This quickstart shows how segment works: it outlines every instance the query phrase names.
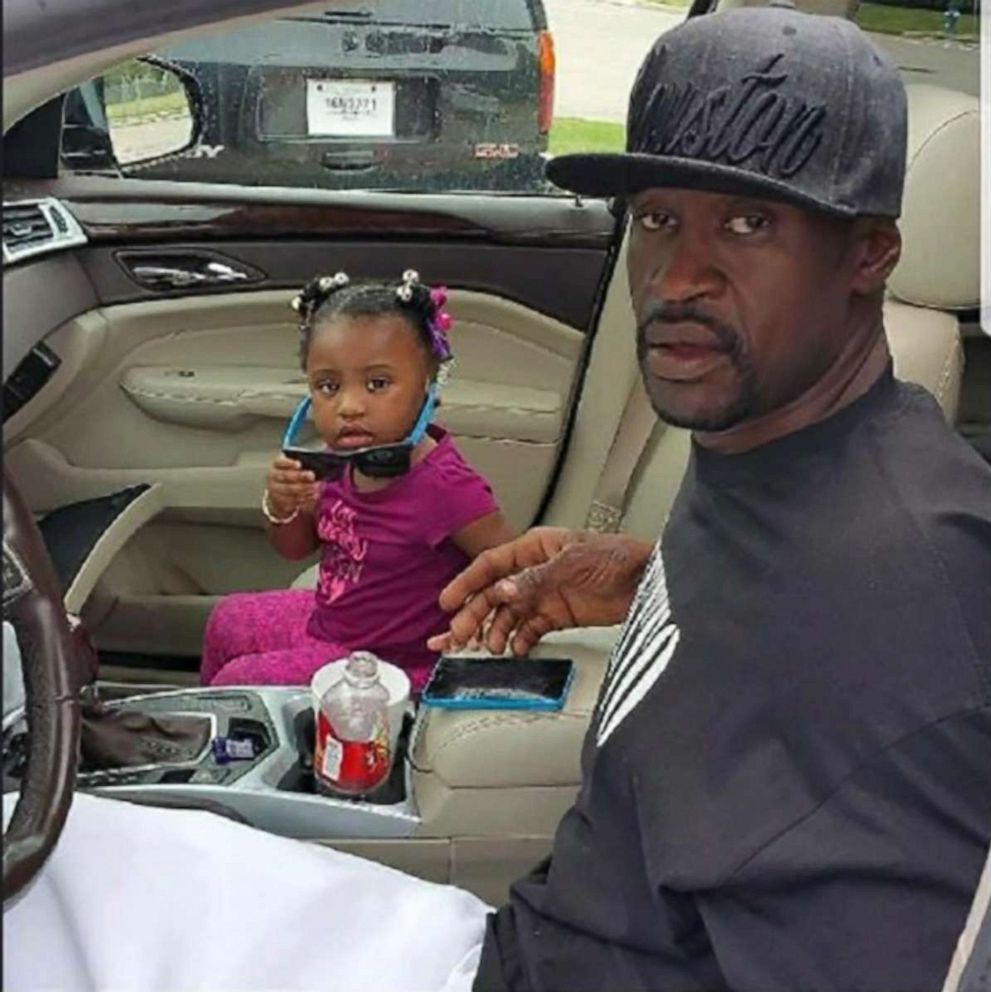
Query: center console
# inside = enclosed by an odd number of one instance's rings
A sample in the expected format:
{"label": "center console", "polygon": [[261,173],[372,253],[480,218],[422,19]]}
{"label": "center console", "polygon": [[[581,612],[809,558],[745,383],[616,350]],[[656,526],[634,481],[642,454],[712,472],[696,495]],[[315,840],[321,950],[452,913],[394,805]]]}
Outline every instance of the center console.
{"label": "center console", "polygon": [[231,810],[252,825],[270,832],[303,839],[365,838],[383,839],[411,837],[420,821],[412,800],[407,753],[413,718],[407,713],[389,780],[372,794],[355,799],[319,793],[312,770],[314,719],[309,689],[296,687],[196,689],[149,693],[104,704],[108,711],[121,707],[153,717],[183,717],[192,724],[204,720],[205,744],[194,751],[163,748],[161,759],[149,764],[81,770],[76,784],[80,790],[149,802],[163,796],[172,805],[178,800],[205,801]]}
{"label": "center console", "polygon": [[[495,905],[505,898],[506,887],[546,855],[561,817],[572,804],[580,778],[579,756],[608,658],[606,639],[615,640],[616,631],[606,630],[601,643],[548,634],[547,656],[574,658],[575,678],[562,712],[419,709],[414,720],[406,716],[390,780],[373,794],[357,800],[318,794],[311,769],[315,732],[309,687],[164,688],[150,684],[100,682],[99,700],[112,717],[101,717],[102,762],[84,747],[78,789],[152,805],[200,807],[226,813],[272,833],[324,843],[434,881],[460,885]],[[3,720],[4,791],[19,789],[23,780],[28,730],[21,707],[13,706]],[[217,739],[236,745],[226,754],[215,749]]]}

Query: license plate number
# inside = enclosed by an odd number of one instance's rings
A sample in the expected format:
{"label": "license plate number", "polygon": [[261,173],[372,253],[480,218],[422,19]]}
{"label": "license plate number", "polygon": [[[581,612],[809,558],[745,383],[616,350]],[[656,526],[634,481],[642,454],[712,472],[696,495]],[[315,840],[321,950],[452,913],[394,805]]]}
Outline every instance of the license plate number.
{"label": "license plate number", "polygon": [[312,136],[353,137],[394,136],[395,86],[393,82],[347,80],[307,79],[306,104],[308,134]]}

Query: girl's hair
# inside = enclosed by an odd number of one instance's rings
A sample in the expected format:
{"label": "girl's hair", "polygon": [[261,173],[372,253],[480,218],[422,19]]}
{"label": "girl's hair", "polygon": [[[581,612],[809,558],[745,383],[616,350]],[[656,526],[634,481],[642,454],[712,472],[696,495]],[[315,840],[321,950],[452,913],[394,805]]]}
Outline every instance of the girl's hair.
{"label": "girl's hair", "polygon": [[431,360],[435,373],[443,369],[453,360],[447,335],[452,320],[443,308],[447,297],[444,287],[430,288],[421,283],[415,270],[406,270],[399,285],[382,282],[351,283],[346,273],[340,272],[332,276],[317,277],[309,281],[290,303],[299,316],[300,354],[301,367],[305,370],[314,328],[319,324],[340,317],[357,317],[396,314],[402,317],[419,337]]}

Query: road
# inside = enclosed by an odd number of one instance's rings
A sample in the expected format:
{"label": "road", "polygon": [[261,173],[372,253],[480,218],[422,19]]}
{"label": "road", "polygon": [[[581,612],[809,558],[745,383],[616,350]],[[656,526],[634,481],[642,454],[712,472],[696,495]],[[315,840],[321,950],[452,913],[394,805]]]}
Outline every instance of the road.
{"label": "road", "polygon": [[625,121],[628,96],[640,64],[658,35],[683,20],[684,12],[648,4],[640,5],[620,0],[544,0],[550,28],[554,37],[557,68],[555,87],[555,115],[563,117],[580,117],[600,120]]}
{"label": "road", "polygon": [[117,160],[122,165],[169,153],[183,147],[190,139],[192,124],[190,117],[184,117],[125,124],[111,126],[112,142]]}
{"label": "road", "polygon": [[[556,115],[616,121],[625,121],[627,98],[639,64],[658,35],[684,18],[684,12],[634,0],[544,0],[557,54]],[[945,48],[942,42],[924,42],[883,35],[872,36],[891,56],[901,70],[905,83],[930,82],[979,95],[978,48],[954,43]]]}
{"label": "road", "polygon": [[875,41],[888,53],[900,70],[904,83],[928,83],[962,91],[980,97],[979,52],[977,46],[883,35],[872,35]]}

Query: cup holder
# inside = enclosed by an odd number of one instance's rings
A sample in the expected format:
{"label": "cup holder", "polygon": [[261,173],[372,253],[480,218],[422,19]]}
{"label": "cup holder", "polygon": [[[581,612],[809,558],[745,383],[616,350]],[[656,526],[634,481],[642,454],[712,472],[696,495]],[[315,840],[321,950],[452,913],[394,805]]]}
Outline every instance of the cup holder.
{"label": "cup holder", "polygon": [[[310,706],[298,712],[293,720],[293,731],[298,758],[277,783],[276,788],[281,791],[309,794],[321,794],[313,769],[314,747],[316,729],[315,714]],[[405,759],[414,719],[413,714],[407,713],[404,717],[393,762],[389,776],[383,784],[371,793],[355,796],[335,796],[335,798],[349,799],[355,802],[379,805],[395,805],[403,802],[406,797]]]}

